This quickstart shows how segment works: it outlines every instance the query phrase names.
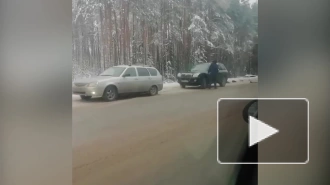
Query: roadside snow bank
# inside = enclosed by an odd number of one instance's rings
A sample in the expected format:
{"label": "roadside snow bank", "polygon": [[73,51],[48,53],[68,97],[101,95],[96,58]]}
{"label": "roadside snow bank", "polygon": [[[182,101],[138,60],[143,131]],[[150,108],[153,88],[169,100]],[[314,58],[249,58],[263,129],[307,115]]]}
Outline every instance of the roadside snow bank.
{"label": "roadside snow bank", "polygon": [[81,99],[79,95],[76,95],[72,94],[72,100],[80,100]]}
{"label": "roadside snow bank", "polygon": [[163,88],[166,89],[177,87],[179,87],[180,86],[178,82],[172,82],[170,83],[165,83],[163,84]]}
{"label": "roadside snow bank", "polygon": [[228,82],[227,80],[228,83],[244,82],[257,83],[258,81],[258,76],[254,75],[245,75],[247,76],[232,78],[228,78]]}

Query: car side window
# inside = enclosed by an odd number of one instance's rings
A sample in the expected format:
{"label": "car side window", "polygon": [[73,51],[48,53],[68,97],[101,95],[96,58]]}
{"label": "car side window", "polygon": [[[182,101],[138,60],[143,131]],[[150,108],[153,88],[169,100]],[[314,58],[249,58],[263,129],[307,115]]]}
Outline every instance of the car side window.
{"label": "car side window", "polygon": [[124,75],[129,75],[126,77],[136,77],[137,75],[135,68],[131,67],[129,68],[125,71]]}
{"label": "car side window", "polygon": [[149,71],[145,68],[137,68],[138,74],[140,76],[150,76],[150,75]]}
{"label": "car side window", "polygon": [[157,70],[152,68],[147,68],[151,75],[152,76],[158,76]]}

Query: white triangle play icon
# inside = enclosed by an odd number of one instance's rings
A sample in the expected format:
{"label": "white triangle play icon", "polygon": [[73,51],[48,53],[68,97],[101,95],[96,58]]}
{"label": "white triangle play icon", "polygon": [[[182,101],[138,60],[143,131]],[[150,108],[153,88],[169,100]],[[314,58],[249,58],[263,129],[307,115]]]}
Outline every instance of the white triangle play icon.
{"label": "white triangle play icon", "polygon": [[280,131],[270,126],[255,118],[251,116],[249,118],[249,147],[250,147],[273,135],[279,132]]}

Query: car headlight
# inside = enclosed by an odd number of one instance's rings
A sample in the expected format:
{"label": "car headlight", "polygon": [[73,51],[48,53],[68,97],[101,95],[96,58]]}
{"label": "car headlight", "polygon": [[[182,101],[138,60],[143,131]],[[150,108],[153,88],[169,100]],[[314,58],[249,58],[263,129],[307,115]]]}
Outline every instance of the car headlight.
{"label": "car headlight", "polygon": [[193,77],[197,78],[200,74],[201,73],[197,73],[193,74]]}
{"label": "car headlight", "polygon": [[178,73],[177,77],[181,77],[181,73]]}
{"label": "car headlight", "polygon": [[95,82],[88,84],[88,87],[96,87],[98,84],[98,82]]}

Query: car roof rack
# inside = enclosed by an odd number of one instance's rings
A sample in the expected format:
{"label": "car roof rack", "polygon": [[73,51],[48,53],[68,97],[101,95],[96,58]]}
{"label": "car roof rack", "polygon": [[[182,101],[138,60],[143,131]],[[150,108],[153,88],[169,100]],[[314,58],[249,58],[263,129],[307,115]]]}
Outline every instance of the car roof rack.
{"label": "car roof rack", "polygon": [[133,64],[135,65],[131,65],[129,66],[142,67],[155,67],[151,65],[141,64]]}
{"label": "car roof rack", "polygon": [[129,67],[149,67],[154,68],[156,67],[152,65],[138,64],[128,64],[126,65],[118,65],[116,66]]}

